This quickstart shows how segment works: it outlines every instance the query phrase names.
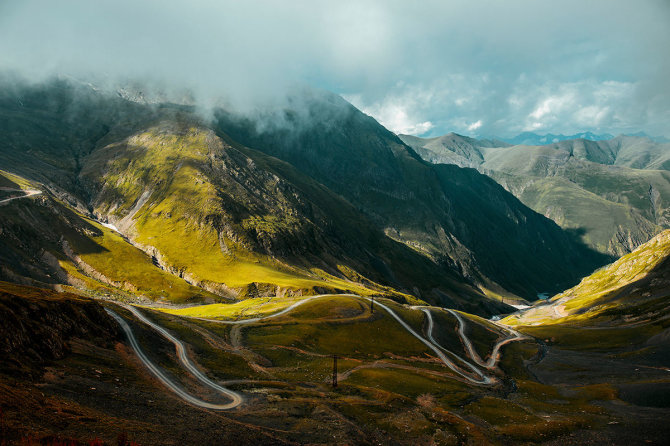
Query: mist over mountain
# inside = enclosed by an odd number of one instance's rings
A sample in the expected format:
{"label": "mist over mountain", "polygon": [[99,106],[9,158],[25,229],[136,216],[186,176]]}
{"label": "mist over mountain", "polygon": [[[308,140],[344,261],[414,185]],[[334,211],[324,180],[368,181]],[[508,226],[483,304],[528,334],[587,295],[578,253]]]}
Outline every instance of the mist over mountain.
{"label": "mist over mountain", "polygon": [[[668,107],[667,52],[669,7],[663,2],[649,1],[637,6],[618,0],[614,8],[599,2],[587,4],[571,0],[562,7],[516,1],[505,5],[486,0],[478,6],[464,1],[444,3],[432,1],[421,9],[400,1],[384,2],[376,0],[313,5],[302,2],[282,8],[267,0],[230,4],[206,0],[139,3],[127,0],[96,5],[80,0],[68,0],[53,4],[37,0],[3,2],[0,9],[0,67],[38,82],[59,73],[102,85],[128,85],[139,81],[150,90],[181,98],[185,89],[194,101],[206,108],[222,102],[246,112],[284,99],[288,90],[304,84],[340,94],[394,132],[436,136],[449,132],[486,135],[513,135],[529,129],[535,133],[572,134],[576,128],[595,133],[626,134],[642,130],[651,135],[668,135]],[[533,17],[553,17],[550,25]],[[576,69],[556,70],[557,65]]]}

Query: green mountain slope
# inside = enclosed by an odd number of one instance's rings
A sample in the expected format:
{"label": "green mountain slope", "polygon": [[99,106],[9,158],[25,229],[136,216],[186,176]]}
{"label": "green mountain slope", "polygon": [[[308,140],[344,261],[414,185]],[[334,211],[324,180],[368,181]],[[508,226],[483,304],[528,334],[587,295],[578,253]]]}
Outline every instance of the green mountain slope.
{"label": "green mountain slope", "polygon": [[[370,226],[356,210],[322,186],[304,177],[289,166],[243,147],[226,143],[192,117],[179,113],[136,135],[97,150],[87,159],[81,176],[96,198],[93,202],[95,212],[113,222],[137,244],[150,253],[167,269],[216,292],[238,296],[255,296],[261,288],[267,293],[297,292],[304,289],[347,289],[361,293],[392,291],[373,283],[374,279],[411,292],[411,283],[427,291],[426,297],[430,299],[430,286],[451,283],[456,294],[475,296],[475,292],[464,285],[459,285],[455,273],[438,279],[431,262],[388,238]],[[366,282],[372,290],[353,284],[353,280]]]}
{"label": "green mountain slope", "polygon": [[549,301],[534,306],[517,314],[504,318],[503,322],[538,336],[556,338],[560,342],[579,348],[580,342],[583,348],[625,348],[635,344],[644,349],[646,341],[646,350],[669,353],[667,339],[670,328],[670,298],[670,230],[666,230],[625,256],[585,278],[576,286],[552,297]]}
{"label": "green mountain slope", "polygon": [[[69,284],[103,293],[121,289],[131,295],[175,301],[212,301],[221,299],[343,291],[361,294],[381,294],[403,300],[419,298],[484,314],[504,311],[504,307],[487,298],[457,271],[446,269],[420,253],[388,237],[346,200],[286,163],[240,145],[223,133],[216,134],[199,118],[183,106],[146,107],[131,103],[121,114],[109,113],[104,135],[68,151],[66,142],[76,141],[84,117],[68,111],[69,104],[76,103],[78,108],[103,107],[105,94],[88,92],[51,109],[46,105],[69,98],[57,84],[55,98],[42,89],[44,104],[34,103],[33,112],[13,117],[20,123],[29,115],[44,140],[51,137],[65,141],[62,145],[21,148],[10,138],[0,143],[0,155],[13,170],[44,182],[36,186],[45,193],[37,198],[20,199],[0,209],[7,263],[5,279],[38,284]],[[91,217],[116,225],[124,237],[94,221]],[[62,117],[72,114],[78,117],[75,127]],[[112,111],[120,109],[116,98],[110,98]],[[48,264],[34,256],[48,256]],[[95,113],[103,118],[107,115],[99,109]]]}
{"label": "green mountain slope", "polygon": [[517,195],[521,201],[554,221],[562,227],[572,231],[587,243],[602,252],[611,253],[618,256],[624,255],[657,234],[662,228],[647,219],[636,209],[626,204],[613,202],[583,188],[568,179],[560,177],[537,177],[533,178],[514,176],[497,172],[489,172],[489,175],[506,188]]}
{"label": "green mountain slope", "polygon": [[620,145],[615,164],[634,168],[645,169],[670,170],[670,143],[659,143],[646,138],[620,136],[610,141],[610,144],[615,144]]}
{"label": "green mountain slope", "polygon": [[599,320],[609,321],[613,318],[624,321],[628,324],[638,321],[651,321],[665,318],[670,302],[667,297],[670,289],[670,230],[666,230],[632,252],[585,278],[576,286],[553,297],[546,303],[539,304],[519,315],[511,316],[504,321],[512,323],[534,325],[538,323],[549,324],[587,320],[591,322]]}
{"label": "green mountain slope", "polygon": [[[129,243],[116,232],[79,213],[57,198],[42,184],[28,183],[32,188],[45,190],[42,194],[19,199],[0,205],[0,279],[44,287],[60,288],[64,285],[71,286],[97,294],[115,294],[140,295],[152,299],[168,298],[173,301],[212,301],[217,297],[157,267],[149,256]],[[0,178],[6,178],[7,174],[2,174]]]}

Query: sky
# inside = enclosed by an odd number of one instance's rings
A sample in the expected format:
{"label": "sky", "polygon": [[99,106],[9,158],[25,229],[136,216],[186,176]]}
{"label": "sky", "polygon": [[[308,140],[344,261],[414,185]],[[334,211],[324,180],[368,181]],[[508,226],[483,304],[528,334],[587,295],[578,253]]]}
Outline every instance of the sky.
{"label": "sky", "polygon": [[307,85],[336,92],[394,132],[430,136],[453,132],[473,136],[509,137],[524,131],[571,134],[584,131],[616,134],[643,131],[651,135],[670,135],[670,0],[450,1],[424,0],[420,2],[385,0],[333,1],[115,0],[0,0],[0,68],[37,82],[55,74],[118,84],[137,79],[162,90],[189,90],[199,102],[216,103],[220,100],[241,109],[279,102],[295,85]]}

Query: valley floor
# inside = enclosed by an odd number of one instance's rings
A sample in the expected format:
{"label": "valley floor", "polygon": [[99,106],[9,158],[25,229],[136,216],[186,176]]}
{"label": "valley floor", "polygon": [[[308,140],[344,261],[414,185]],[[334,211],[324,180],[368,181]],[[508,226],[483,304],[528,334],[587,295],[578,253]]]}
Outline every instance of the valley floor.
{"label": "valley floor", "polygon": [[670,419],[670,368],[658,366],[656,362],[638,358],[632,360],[624,355],[620,356],[597,352],[582,352],[547,346],[541,361],[528,366],[528,370],[538,381],[556,388],[561,392],[571,392],[571,388],[576,384],[589,386],[601,393],[602,400],[596,403],[608,414],[609,422],[597,429],[586,428],[578,429],[549,442],[550,445],[581,444],[617,444],[624,445],[647,444],[665,444],[670,436],[670,425],[661,421]]}
{"label": "valley floor", "polygon": [[[135,310],[185,344],[184,354],[207,378],[243,396],[243,404],[226,411],[207,410],[184,402],[149,371],[122,334],[108,346],[82,339],[73,340],[71,354],[48,365],[33,381],[3,374],[0,380],[0,402],[2,409],[2,438],[10,444],[26,438],[42,439],[55,435],[87,441],[97,437],[112,445],[121,432],[140,444],[434,444],[662,444],[670,432],[660,421],[670,415],[667,402],[669,371],[597,352],[577,352],[531,339],[511,339],[509,331],[487,321],[466,314],[407,307],[389,301],[377,302],[372,312],[368,301],[347,296],[327,296],[307,301],[279,315],[240,325],[177,316],[144,309]],[[181,389],[199,399],[219,405],[231,400],[207,387],[196,375],[185,370],[174,343],[126,309],[110,302],[104,304],[122,317],[150,361]],[[493,385],[472,384],[479,377],[473,369],[463,377],[469,363],[494,381]],[[338,354],[338,388],[331,387],[333,355]],[[500,351],[499,364],[491,354],[498,344]],[[451,370],[437,351],[457,366]],[[437,347],[435,352],[422,339]]]}

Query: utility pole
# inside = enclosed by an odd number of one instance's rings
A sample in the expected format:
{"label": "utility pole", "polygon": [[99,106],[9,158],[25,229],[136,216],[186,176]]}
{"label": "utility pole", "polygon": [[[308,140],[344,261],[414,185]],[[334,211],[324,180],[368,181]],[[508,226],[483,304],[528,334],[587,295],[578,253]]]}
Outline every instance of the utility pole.
{"label": "utility pole", "polygon": [[337,355],[333,355],[333,369],[332,384],[333,388],[336,388],[338,384],[337,379]]}

